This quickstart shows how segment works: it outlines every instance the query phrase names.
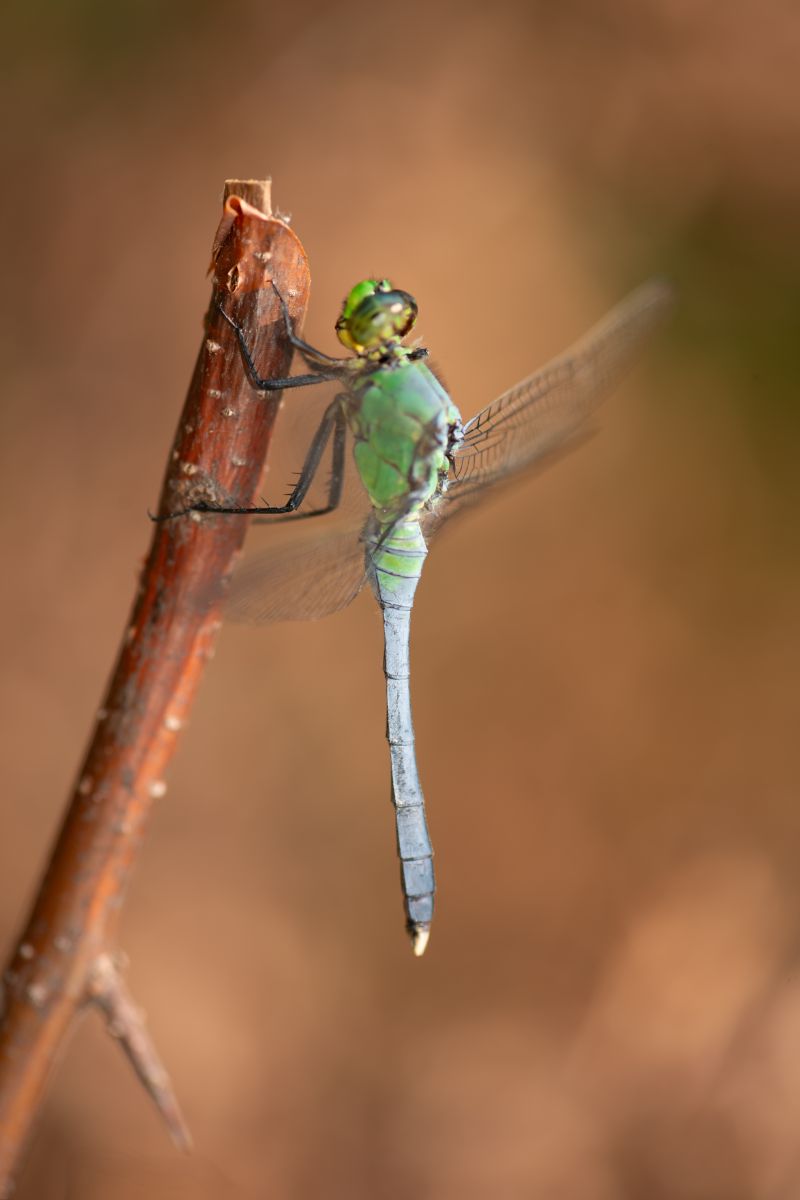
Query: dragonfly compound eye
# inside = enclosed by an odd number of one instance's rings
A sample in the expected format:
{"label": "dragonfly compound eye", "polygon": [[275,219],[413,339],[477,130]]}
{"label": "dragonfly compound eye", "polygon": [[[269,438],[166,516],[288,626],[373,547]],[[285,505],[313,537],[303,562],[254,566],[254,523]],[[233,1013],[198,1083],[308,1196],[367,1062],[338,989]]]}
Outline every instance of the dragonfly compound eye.
{"label": "dragonfly compound eye", "polygon": [[393,288],[387,281],[375,282],[370,280],[371,287],[368,291],[363,284],[353,289],[346,301],[336,327],[337,336],[344,345],[358,353],[363,353],[378,349],[385,344],[399,341],[410,331],[416,319],[417,307],[413,298],[408,293]]}

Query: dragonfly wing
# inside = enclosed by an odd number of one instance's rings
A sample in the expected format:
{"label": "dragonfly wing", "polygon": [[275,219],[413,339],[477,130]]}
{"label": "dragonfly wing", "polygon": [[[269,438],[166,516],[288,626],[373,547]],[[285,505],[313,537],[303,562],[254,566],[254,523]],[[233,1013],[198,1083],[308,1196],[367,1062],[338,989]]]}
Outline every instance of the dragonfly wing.
{"label": "dragonfly wing", "polygon": [[316,537],[307,537],[260,553],[248,559],[234,575],[225,606],[225,615],[234,621],[261,624],[280,621],[317,619],[341,610],[349,604],[360,591],[365,579],[364,549],[359,528],[343,532],[329,532]]}
{"label": "dragonfly wing", "polygon": [[424,523],[426,535],[434,532],[446,518],[490,487],[526,469],[545,467],[591,436],[584,423],[616,385],[631,364],[643,339],[663,319],[671,304],[671,291],[667,284],[654,279],[638,288],[622,301],[570,349],[498,397],[464,426],[464,439],[456,453],[448,490],[435,500]]}
{"label": "dragonfly wing", "polygon": [[[364,547],[360,537],[370,510],[368,498],[353,467],[350,445],[345,446],[341,492],[335,511],[315,516],[316,510],[325,509],[329,504],[333,462],[332,447],[329,443],[302,507],[292,515],[255,517],[248,538],[245,558],[234,574],[225,603],[225,616],[236,622],[263,624],[280,621],[317,619],[343,609],[356,597],[365,580]],[[270,453],[269,471],[264,485],[272,502],[282,500],[282,487],[290,486],[302,464],[322,412],[331,400],[335,387],[315,389],[313,395],[291,396],[284,401]]]}

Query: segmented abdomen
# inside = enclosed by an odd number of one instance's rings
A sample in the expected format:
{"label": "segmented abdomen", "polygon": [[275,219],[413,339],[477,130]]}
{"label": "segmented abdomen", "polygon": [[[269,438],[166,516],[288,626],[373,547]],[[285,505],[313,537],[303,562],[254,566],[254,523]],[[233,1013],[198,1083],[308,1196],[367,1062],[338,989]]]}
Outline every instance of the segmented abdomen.
{"label": "segmented abdomen", "polygon": [[411,608],[427,552],[427,548],[420,528],[418,516],[415,514],[396,523],[387,534],[375,521],[375,532],[366,537],[368,576],[379,603],[394,607]]}

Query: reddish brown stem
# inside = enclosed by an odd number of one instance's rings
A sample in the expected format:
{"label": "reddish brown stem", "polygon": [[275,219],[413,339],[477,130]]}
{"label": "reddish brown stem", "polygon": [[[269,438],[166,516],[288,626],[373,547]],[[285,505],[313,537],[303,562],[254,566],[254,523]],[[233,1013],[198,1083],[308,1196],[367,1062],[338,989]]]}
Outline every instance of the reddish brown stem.
{"label": "reddish brown stem", "polygon": [[[219,627],[222,592],[244,537],[248,518],[191,515],[153,525],[152,542],[114,671],[68,808],[29,919],[5,971],[5,1003],[0,1030],[0,1195],[8,1191],[52,1064],[78,1016],[93,1002],[104,1011],[178,1142],[188,1137],[168,1080],[114,964],[115,929],[125,890],[153,801],[164,793],[163,774],[186,720]],[[294,322],[302,324],[310,284],[304,248],[286,224],[270,215],[268,183],[230,181],[213,254],[214,289],[203,342],[166,471],[159,511],[168,514],[200,500],[241,505],[254,504],[276,411],[275,403],[254,392],[246,380],[235,338],[215,305],[217,298],[243,327],[263,375],[286,376],[292,359],[272,279],[287,302]]]}

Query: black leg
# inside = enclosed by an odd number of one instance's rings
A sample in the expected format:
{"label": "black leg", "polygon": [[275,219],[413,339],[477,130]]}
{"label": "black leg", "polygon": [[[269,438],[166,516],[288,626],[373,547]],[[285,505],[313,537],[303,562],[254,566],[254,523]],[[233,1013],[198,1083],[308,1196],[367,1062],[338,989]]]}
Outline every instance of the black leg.
{"label": "black leg", "polygon": [[[325,412],[313,439],[297,481],[285,504],[276,506],[236,506],[216,505],[202,501],[177,511],[161,515],[148,514],[153,522],[159,523],[195,512],[283,517],[293,514],[295,520],[317,516],[333,511],[339,505],[343,485],[344,455],[346,436],[346,421],[338,396]],[[327,506],[305,513],[297,512],[305,497],[317,471],[332,429],[334,434],[332,473]]]}
{"label": "black leg", "polygon": [[234,331],[238,340],[241,354],[251,383],[258,391],[274,391],[314,385],[330,381],[336,376],[319,373],[287,377],[282,379],[263,378],[259,375],[241,327],[226,313],[221,303],[217,299],[216,306],[221,315]]}
{"label": "black leg", "polygon": [[294,348],[300,352],[311,367],[319,367],[338,372],[351,360],[347,358],[336,358],[318,350],[295,334],[286,302],[273,280],[272,286],[280,303],[287,337]]}
{"label": "black leg", "polygon": [[328,511],[332,511],[338,508],[342,495],[344,480],[346,440],[347,424],[344,409],[340,406],[337,412],[336,427],[334,433],[331,475],[328,500]]}
{"label": "black leg", "polygon": [[347,427],[344,412],[340,407],[336,413],[333,437],[333,445],[331,475],[328,490],[328,499],[325,506],[317,509],[278,515],[273,520],[264,522],[264,524],[276,524],[285,521],[295,522],[329,514],[338,508],[341,498],[344,482],[346,438]]}
{"label": "black leg", "polygon": [[[276,506],[220,506],[202,502],[193,505],[189,511],[216,513],[273,516],[287,515],[296,512],[302,503],[315,476],[332,430],[336,429],[334,445],[334,466],[338,457],[342,459],[345,427],[338,396],[325,412],[313,439],[297,481],[285,504]],[[332,478],[328,507],[308,514],[309,516],[331,511],[331,501],[334,494],[335,482]],[[338,484],[339,494],[335,499],[338,505],[341,489],[341,479]],[[340,439],[343,444],[339,450]]]}

